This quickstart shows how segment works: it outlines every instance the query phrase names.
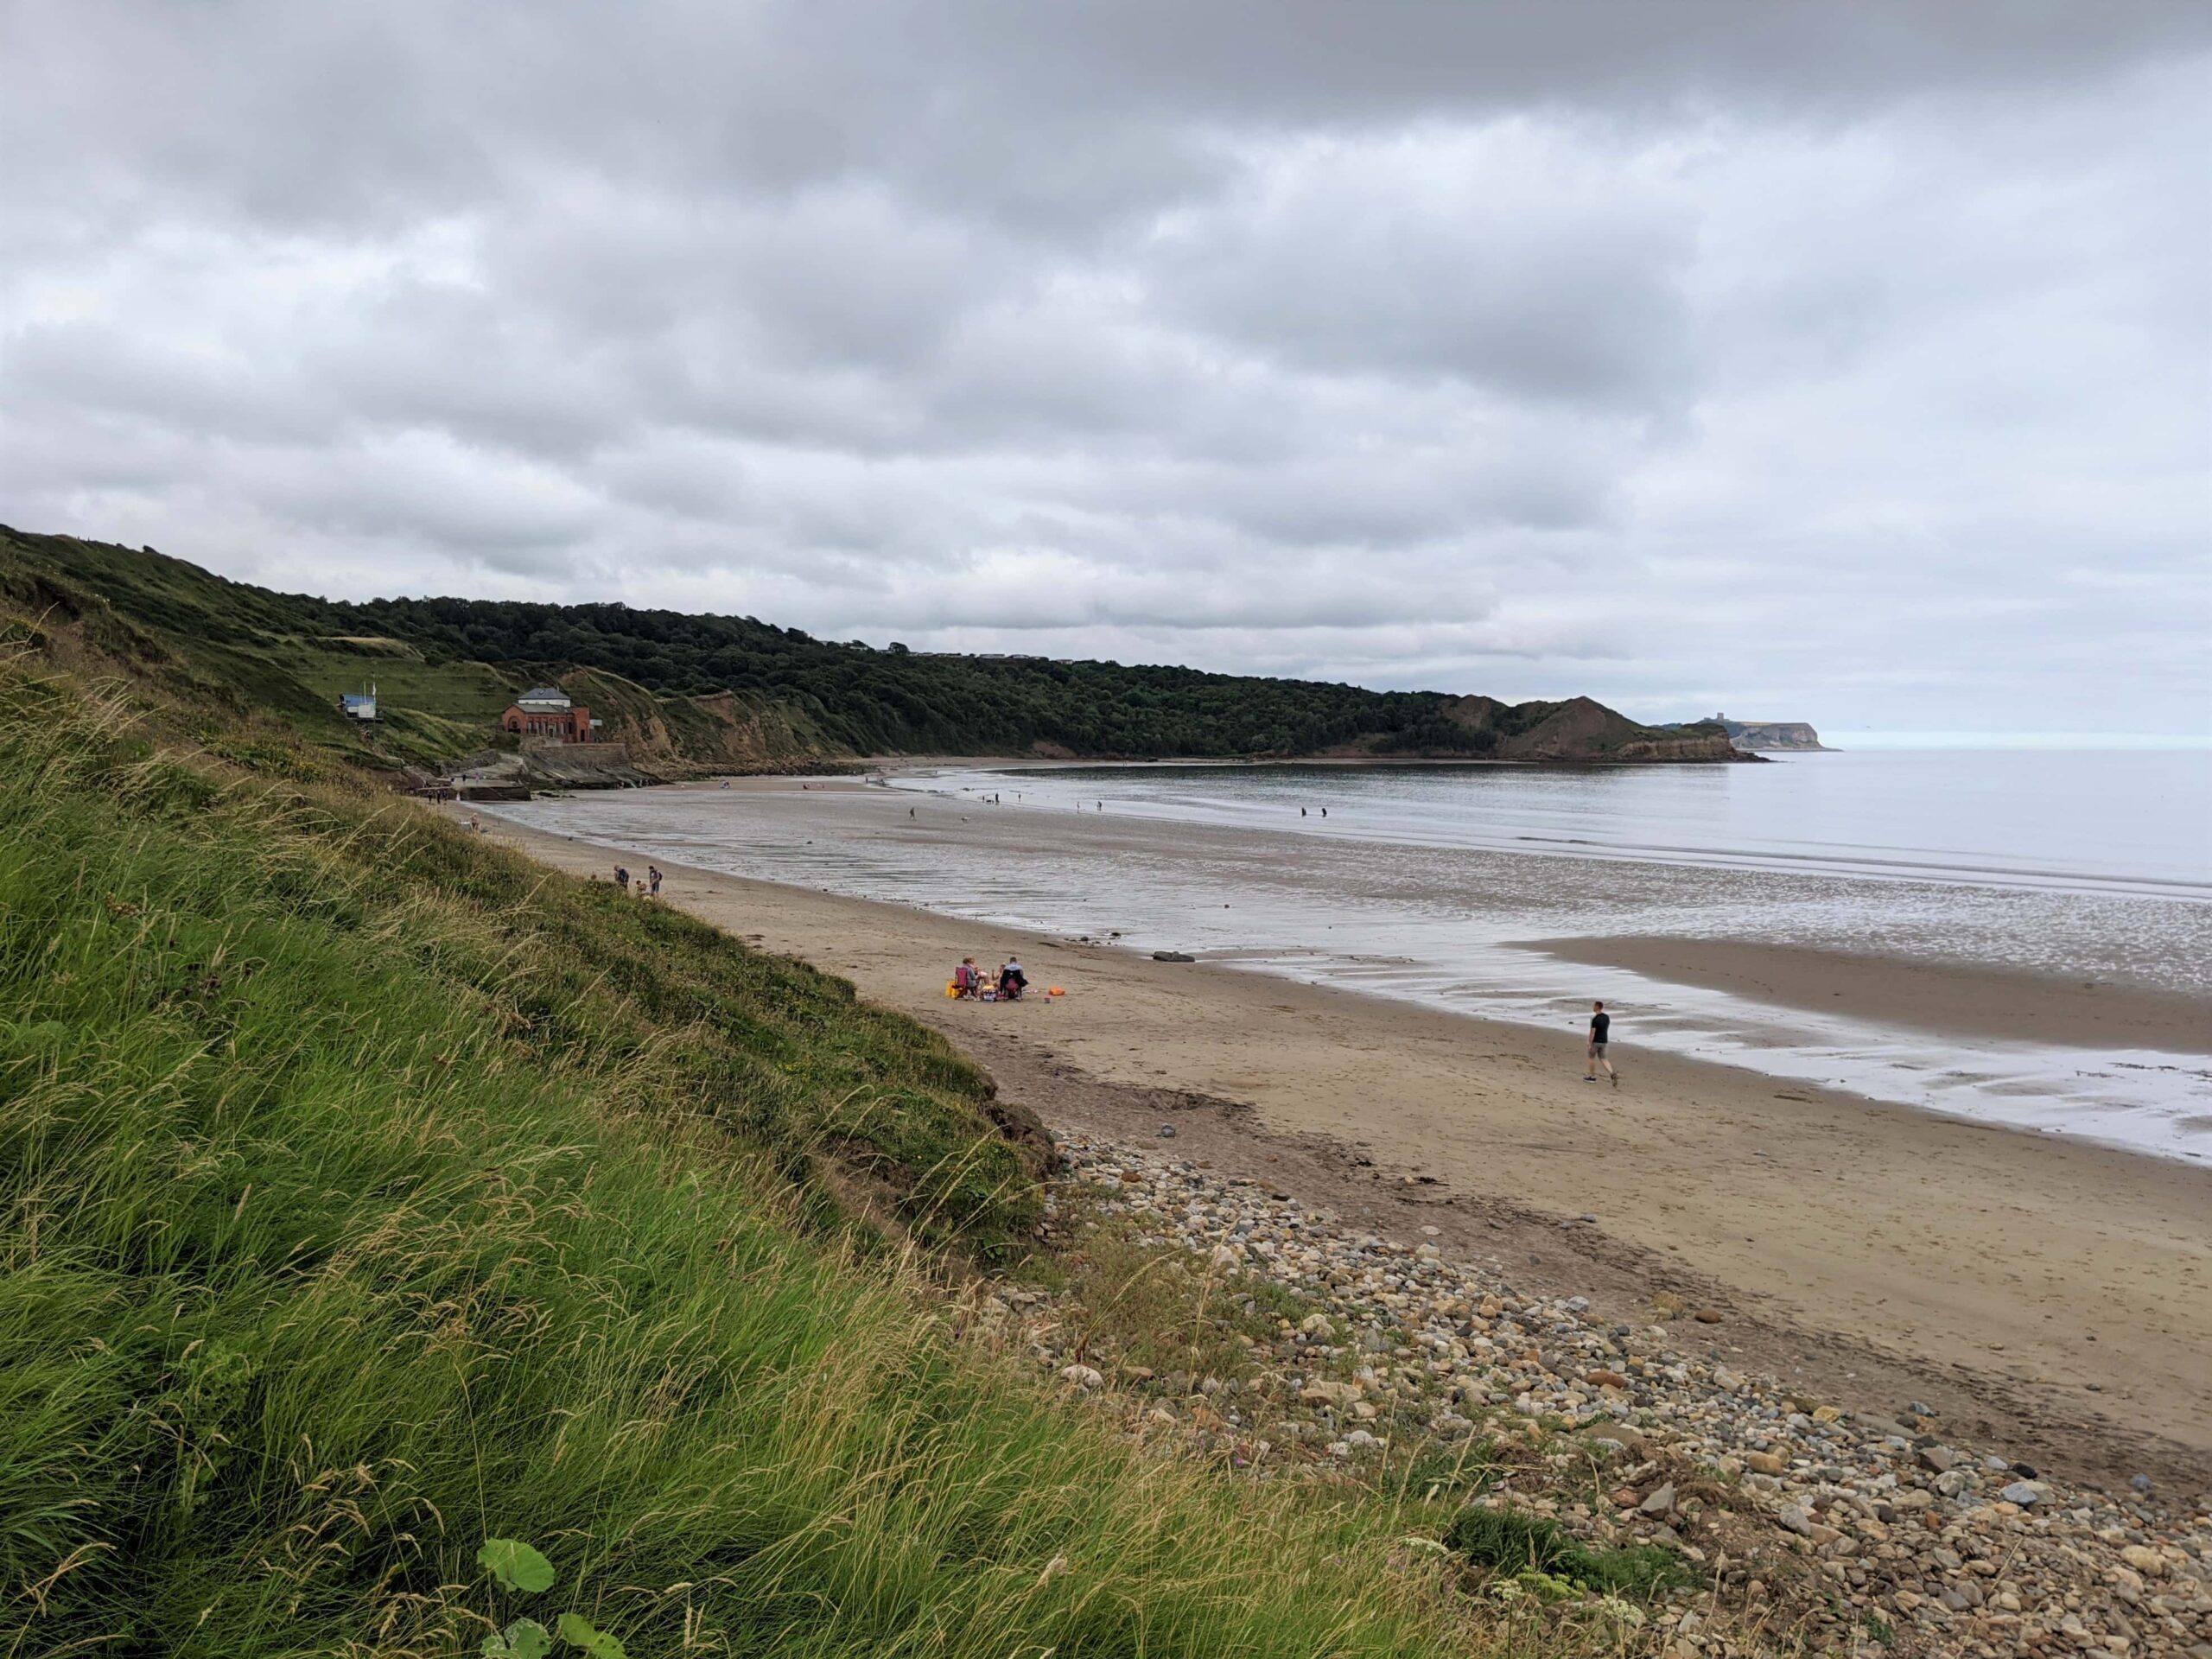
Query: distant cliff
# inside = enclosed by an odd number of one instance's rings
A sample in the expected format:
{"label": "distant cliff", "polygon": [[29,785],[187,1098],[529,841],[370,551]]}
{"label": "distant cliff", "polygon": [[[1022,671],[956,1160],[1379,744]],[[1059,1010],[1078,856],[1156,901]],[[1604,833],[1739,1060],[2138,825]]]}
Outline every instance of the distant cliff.
{"label": "distant cliff", "polygon": [[1808,723],[1799,721],[1741,721],[1717,714],[1709,723],[1721,726],[1736,748],[1748,752],[1826,752],[1826,746],[1822,744],[1815,729]]}

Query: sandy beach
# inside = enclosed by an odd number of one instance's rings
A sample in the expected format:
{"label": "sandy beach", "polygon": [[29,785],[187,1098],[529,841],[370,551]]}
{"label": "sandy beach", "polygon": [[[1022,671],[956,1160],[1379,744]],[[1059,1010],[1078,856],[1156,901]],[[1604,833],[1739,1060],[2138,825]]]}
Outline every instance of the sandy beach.
{"label": "sandy beach", "polygon": [[2192,1054],[2212,1054],[2212,1005],[2184,994],[2101,980],[2076,982],[1987,967],[1966,967],[1797,946],[1747,942],[1640,938],[1531,941],[1527,947],[1560,960],[1626,969],[1649,977],[1748,996],[1761,1003],[1817,1014],[1828,1013],[1935,1033],[2115,1049],[2158,1046]]}
{"label": "sandy beach", "polygon": [[[2160,1478],[2212,1482],[2212,1171],[2070,1140],[1977,1124],[1621,1045],[1622,1088],[1585,1084],[1579,1025],[1551,1033],[1208,963],[1162,963],[1125,950],[978,925],[912,909],[673,866],[664,898],[748,940],[850,978],[863,996],[938,1027],[1057,1127],[1143,1137],[1173,1122],[1185,1154],[1370,1218],[1378,1232],[1435,1224],[1447,1249],[1501,1260],[1535,1286],[1575,1291],[1640,1323],[1668,1306],[1696,1318],[1714,1347],[1812,1383],[1848,1407],[1894,1412],[1909,1395],[2018,1457],[2108,1481],[2145,1469]],[[2083,988],[2008,976],[1923,984],[1862,959],[1827,986],[1872,1007],[1903,998],[1915,1018],[1985,1032],[2116,1020],[2170,1022],[2176,1009],[2134,1006],[2126,988]],[[942,995],[950,967],[964,954],[992,963],[1018,950],[1036,982],[1067,992],[1012,1005],[954,1003]],[[1653,959],[1648,972],[1774,981],[1815,966],[1751,949],[1712,945]],[[558,868],[602,874],[615,861],[605,849],[486,818],[486,830]],[[871,795],[865,810],[906,816],[907,799],[816,779],[809,787]],[[1653,942],[1583,940],[1575,948],[1622,953]],[[797,791],[798,780],[760,779],[745,787]]]}

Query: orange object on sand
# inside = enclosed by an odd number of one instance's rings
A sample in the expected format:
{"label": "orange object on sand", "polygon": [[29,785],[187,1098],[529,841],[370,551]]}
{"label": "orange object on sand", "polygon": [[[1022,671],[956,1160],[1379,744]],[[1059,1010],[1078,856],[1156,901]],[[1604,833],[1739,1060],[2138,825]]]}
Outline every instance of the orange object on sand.
{"label": "orange object on sand", "polygon": [[1057,997],[1065,995],[1061,988],[1054,986],[1048,988],[1047,996]]}

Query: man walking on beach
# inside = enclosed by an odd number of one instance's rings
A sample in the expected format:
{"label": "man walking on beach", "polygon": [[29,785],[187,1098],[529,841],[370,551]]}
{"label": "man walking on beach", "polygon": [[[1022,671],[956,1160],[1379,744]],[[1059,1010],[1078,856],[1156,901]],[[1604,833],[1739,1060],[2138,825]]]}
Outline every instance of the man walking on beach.
{"label": "man walking on beach", "polygon": [[1586,1081],[1596,1081],[1597,1068],[1602,1066],[1614,1088],[1618,1086],[1618,1077],[1607,1056],[1609,1038],[1610,1017],[1602,1001],[1593,1001],[1593,1011],[1589,1028]]}

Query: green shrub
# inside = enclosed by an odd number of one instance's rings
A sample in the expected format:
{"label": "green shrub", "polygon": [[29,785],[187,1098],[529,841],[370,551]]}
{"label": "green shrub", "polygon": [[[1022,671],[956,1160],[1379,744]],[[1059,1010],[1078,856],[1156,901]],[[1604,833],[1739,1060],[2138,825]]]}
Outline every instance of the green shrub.
{"label": "green shrub", "polygon": [[1455,1519],[1444,1537],[1446,1546],[1479,1567],[1510,1574],[1529,1571],[1563,1580],[1592,1592],[1646,1599],[1695,1580],[1687,1563],[1676,1554],[1655,1545],[1592,1548],[1578,1541],[1550,1519],[1503,1508],[1470,1508]]}

